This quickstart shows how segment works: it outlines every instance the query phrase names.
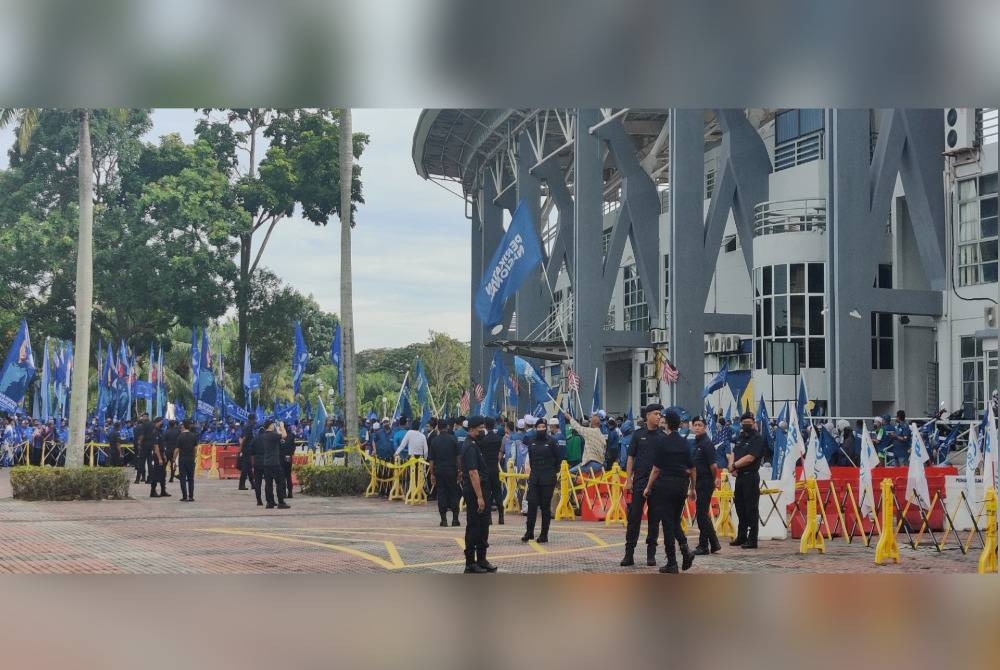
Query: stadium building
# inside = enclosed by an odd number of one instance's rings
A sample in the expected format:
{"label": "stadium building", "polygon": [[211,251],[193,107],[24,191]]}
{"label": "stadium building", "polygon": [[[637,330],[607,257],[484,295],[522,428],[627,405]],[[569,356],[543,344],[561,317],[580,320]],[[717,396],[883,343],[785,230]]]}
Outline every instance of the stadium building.
{"label": "stadium building", "polygon": [[[777,109],[717,110],[559,109],[423,110],[414,134],[412,154],[417,174],[462,192],[471,235],[470,301],[518,203],[525,202],[537,223],[547,258],[508,304],[501,329],[487,333],[471,308],[471,377],[484,384],[494,350],[529,358],[557,385],[572,367],[579,376],[585,413],[597,376],[605,408],[622,413],[654,399],[700,412],[705,385],[725,366],[729,384],[707,397],[721,411],[763,396],[772,414],[794,395],[803,376],[817,416],[865,417],[905,409],[910,417],[931,414],[939,408],[979,410],[997,384],[998,214],[997,109],[902,110]],[[665,359],[680,373],[675,383],[662,381],[655,361]]]}

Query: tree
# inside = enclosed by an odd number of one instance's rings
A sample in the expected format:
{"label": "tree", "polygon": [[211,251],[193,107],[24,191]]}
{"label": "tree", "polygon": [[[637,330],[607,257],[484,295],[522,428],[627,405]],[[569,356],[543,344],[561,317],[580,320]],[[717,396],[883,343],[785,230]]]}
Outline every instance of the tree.
{"label": "tree", "polygon": [[[354,344],[353,295],[351,253],[352,249],[351,230],[354,225],[351,186],[355,156],[346,142],[342,142],[340,148],[340,205],[339,209],[341,225],[341,317],[343,321],[342,330],[342,369],[344,376],[346,434],[352,439],[359,435],[357,416],[356,376],[354,366]],[[351,136],[352,126],[351,110],[345,107],[341,113],[341,129],[344,135]],[[360,453],[351,452],[350,462],[354,465],[360,465]]]}
{"label": "tree", "polygon": [[[248,341],[250,307],[253,296],[253,279],[272,234],[279,223],[292,215],[297,205],[301,206],[303,217],[317,225],[325,225],[333,214],[339,214],[341,208],[339,159],[341,130],[336,114],[330,110],[280,110],[261,108],[219,110],[203,109],[206,117],[196,126],[196,133],[213,147],[220,165],[228,174],[237,197],[251,217],[250,227],[240,235],[239,275],[236,285],[237,316],[239,325],[238,349],[242,351]],[[349,201],[363,202],[359,167],[355,165],[349,181]],[[369,140],[366,134],[351,134],[350,149],[359,158]],[[265,233],[255,256],[251,253],[254,236],[261,229]],[[225,113],[225,121],[213,120],[213,112]],[[239,152],[244,152],[247,160],[241,164]],[[259,149],[270,142],[264,153]]]}

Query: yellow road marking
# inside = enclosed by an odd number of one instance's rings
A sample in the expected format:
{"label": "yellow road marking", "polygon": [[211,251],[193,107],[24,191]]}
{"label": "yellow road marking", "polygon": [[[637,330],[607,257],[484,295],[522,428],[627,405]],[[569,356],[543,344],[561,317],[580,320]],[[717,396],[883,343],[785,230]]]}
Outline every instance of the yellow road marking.
{"label": "yellow road marking", "polygon": [[600,546],[608,546],[607,542],[595,534],[593,533],[587,532],[583,534],[592,540],[596,544]]}
{"label": "yellow road marking", "polygon": [[459,547],[464,551],[465,549],[465,543],[464,538],[460,537],[455,537],[457,538],[454,538]]}
{"label": "yellow road marking", "polygon": [[[464,559],[449,560],[408,564],[404,567],[409,568],[420,568],[464,564]],[[607,548],[605,547],[590,546],[586,547],[558,550],[547,550],[545,555],[552,555],[578,553],[595,550],[601,550]],[[538,553],[515,553],[517,554],[497,555],[492,555],[489,557],[491,561],[504,560],[506,559],[539,557],[543,555]],[[610,544],[607,547],[619,547],[624,546],[624,542],[620,543]]]}
{"label": "yellow road marking", "polygon": [[393,542],[387,541],[384,543],[391,560],[396,567],[404,567],[405,564],[395,546]]}
{"label": "yellow road marking", "polygon": [[529,546],[538,553],[543,554],[551,553],[547,549],[538,544],[536,541],[532,540],[527,543],[528,547]]}
{"label": "yellow road marking", "polygon": [[207,532],[267,538],[292,543],[305,544],[342,552],[370,561],[388,570],[398,569],[405,566],[397,553],[395,557],[399,563],[388,561],[372,554],[348,547],[326,543],[266,533],[254,532],[231,529],[203,529]]}

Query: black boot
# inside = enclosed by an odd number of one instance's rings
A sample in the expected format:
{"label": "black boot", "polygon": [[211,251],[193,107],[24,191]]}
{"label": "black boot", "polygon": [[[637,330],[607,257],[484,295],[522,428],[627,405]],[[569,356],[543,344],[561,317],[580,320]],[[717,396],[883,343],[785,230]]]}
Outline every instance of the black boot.
{"label": "black boot", "polygon": [[457,517],[458,516],[453,515],[451,526],[455,527],[459,527],[462,525]]}
{"label": "black boot", "polygon": [[670,574],[676,574],[679,572],[677,562],[673,562],[667,564],[659,569],[659,573]]}
{"label": "black boot", "polygon": [[695,554],[689,550],[688,546],[685,542],[680,548],[682,555],[682,560],[681,569],[686,572],[692,565],[695,558]]}
{"label": "black boot", "polygon": [[498,524],[500,525],[504,525],[504,511],[502,507],[498,507]]}
{"label": "black boot", "polygon": [[736,547],[741,546],[746,543],[746,541],[745,537],[741,539],[741,538],[737,537],[732,541],[730,542],[730,546],[732,546]]}
{"label": "black boot", "polygon": [[493,573],[497,571],[497,567],[488,561],[486,557],[486,549],[477,552],[478,556],[477,565],[489,573]]}
{"label": "black boot", "polygon": [[468,574],[472,573],[477,574],[483,574],[487,572],[483,567],[479,566],[475,559],[475,552],[474,551],[465,550],[466,564],[464,573]]}
{"label": "black boot", "polygon": [[711,544],[710,549],[711,553],[716,553],[720,551],[721,551],[721,546],[717,539]]}
{"label": "black boot", "polygon": [[634,545],[626,545],[626,552],[624,557],[620,563],[620,566],[625,567],[634,565]]}
{"label": "black boot", "polygon": [[700,555],[708,555],[710,552],[709,548],[710,547],[699,545],[693,550],[693,554],[697,556]]}
{"label": "black boot", "polygon": [[541,532],[538,537],[536,541],[539,543],[547,543],[548,539],[549,521],[543,518],[541,528]]}
{"label": "black boot", "polygon": [[647,545],[647,566],[656,566],[656,560],[655,556],[656,552],[656,545]]}
{"label": "black boot", "polygon": [[446,515],[441,515],[440,519],[440,523],[439,526],[443,527],[447,527],[448,525]]}

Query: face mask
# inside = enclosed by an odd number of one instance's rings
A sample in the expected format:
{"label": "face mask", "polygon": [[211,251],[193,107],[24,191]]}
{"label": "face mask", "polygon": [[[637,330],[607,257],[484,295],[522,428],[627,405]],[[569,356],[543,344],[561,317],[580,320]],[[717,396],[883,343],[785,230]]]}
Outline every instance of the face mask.
{"label": "face mask", "polygon": [[537,433],[538,437],[543,438],[548,434],[547,430],[543,429],[541,429],[537,431]]}
{"label": "face mask", "polygon": [[746,425],[742,425],[742,429],[744,433],[748,433],[752,431],[752,426]]}

